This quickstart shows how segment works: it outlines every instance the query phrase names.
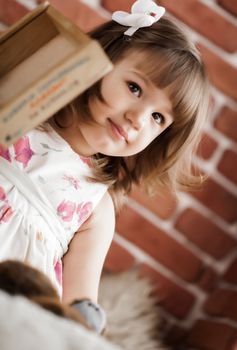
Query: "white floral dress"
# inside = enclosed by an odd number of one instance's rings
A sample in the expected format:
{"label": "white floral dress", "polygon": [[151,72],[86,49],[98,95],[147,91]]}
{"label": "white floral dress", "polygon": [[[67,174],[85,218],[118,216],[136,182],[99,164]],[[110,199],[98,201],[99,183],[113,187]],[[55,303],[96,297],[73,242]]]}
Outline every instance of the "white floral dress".
{"label": "white floral dress", "polygon": [[61,259],[67,248],[70,241],[75,233],[90,215],[107,190],[107,186],[99,183],[91,183],[87,177],[91,175],[91,166],[89,158],[82,157],[73,151],[69,144],[51,128],[48,132],[37,130],[32,130],[7,149],[0,146],[0,156],[16,168],[30,179],[39,191],[47,198],[62,229],[55,235],[45,219],[28,198],[24,196],[15,184],[3,175],[3,165],[0,166],[0,261],[7,259],[16,259],[27,262],[45,273],[51,280],[61,296],[62,292],[62,264]]}

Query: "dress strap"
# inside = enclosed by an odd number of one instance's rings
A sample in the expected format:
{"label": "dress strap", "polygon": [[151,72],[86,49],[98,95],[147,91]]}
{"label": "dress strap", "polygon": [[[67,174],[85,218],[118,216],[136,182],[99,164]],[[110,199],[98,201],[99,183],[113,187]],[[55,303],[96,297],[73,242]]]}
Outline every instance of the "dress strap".
{"label": "dress strap", "polygon": [[11,183],[17,187],[17,188],[27,200],[31,203],[44,219],[47,223],[52,233],[58,241],[62,250],[62,256],[67,251],[68,245],[66,239],[65,231],[51,204],[45,195],[40,189],[27,174],[2,157],[0,157],[0,173],[4,175]]}

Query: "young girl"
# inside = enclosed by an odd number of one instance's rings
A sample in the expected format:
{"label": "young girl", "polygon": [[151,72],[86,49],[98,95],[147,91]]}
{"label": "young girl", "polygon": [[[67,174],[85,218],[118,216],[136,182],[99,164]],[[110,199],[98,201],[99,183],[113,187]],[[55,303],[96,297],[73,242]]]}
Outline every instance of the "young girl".
{"label": "young girl", "polygon": [[[91,37],[98,40],[114,64],[114,69],[102,79],[38,128],[31,131],[6,150],[2,146],[1,151],[2,161],[0,175],[0,236],[1,240],[0,255],[1,260],[13,258],[28,262],[48,275],[62,297],[63,302],[73,303],[84,310],[92,306],[96,312],[100,309],[94,304],[97,300],[98,288],[102,266],[113,236],[115,216],[114,204],[116,207],[123,196],[129,193],[133,184],[144,183],[150,192],[162,187],[174,192],[178,189],[188,188],[201,180],[191,175],[191,159],[207,114],[208,96],[208,85],[204,67],[197,51],[178,27],[167,18],[161,17],[164,11],[152,1],[137,0],[132,8],[132,13],[117,12],[113,14],[113,20],[99,27],[91,33]],[[90,299],[86,306],[80,300]]]}

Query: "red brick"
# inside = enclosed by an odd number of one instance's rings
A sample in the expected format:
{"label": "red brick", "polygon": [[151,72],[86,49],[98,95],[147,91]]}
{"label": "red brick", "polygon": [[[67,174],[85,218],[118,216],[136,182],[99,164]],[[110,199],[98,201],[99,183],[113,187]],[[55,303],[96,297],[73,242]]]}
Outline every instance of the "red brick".
{"label": "red brick", "polygon": [[[208,6],[196,0],[176,0],[175,2],[172,0],[159,0],[159,4],[165,6],[167,10],[173,14],[198,32],[206,37],[224,49],[229,52],[234,52],[237,48],[236,35],[237,37],[237,29],[235,25],[234,25],[218,13]],[[228,36],[225,34],[228,33]]]}
{"label": "red brick", "polygon": [[134,264],[135,260],[134,258],[129,252],[114,241],[113,241],[105,261],[104,268],[106,271],[113,272],[121,272],[130,269]]}
{"label": "red brick", "polygon": [[218,289],[211,294],[204,304],[203,307],[204,312],[208,313],[207,314],[215,316],[215,315],[222,316],[224,315],[224,311],[228,304],[228,298],[231,298],[232,291],[228,290]]}
{"label": "red brick", "polygon": [[219,276],[215,270],[210,267],[209,267],[207,268],[206,268],[201,276],[200,275],[200,280],[198,281],[197,286],[207,292],[209,292],[213,290],[216,286],[218,284]]}
{"label": "red brick", "polygon": [[158,299],[159,304],[169,313],[181,319],[185,318],[191,310],[195,302],[195,297],[189,292],[182,288],[178,286],[170,280],[160,273],[151,268],[147,265],[141,265],[141,272],[142,276],[145,276],[151,279],[154,287],[154,292]]}
{"label": "red brick", "polygon": [[114,1],[108,0],[101,0],[101,3],[102,5],[107,11],[112,12],[119,10],[128,11],[130,11],[131,7],[134,2],[134,0],[118,0]]}
{"label": "red brick", "polygon": [[236,0],[217,0],[218,4],[228,11],[232,14],[236,16],[237,16],[237,4]]}
{"label": "red brick", "polygon": [[217,259],[222,258],[228,254],[237,247],[237,241],[227,234],[220,228],[207,218],[202,215],[194,210],[190,208],[188,208],[179,216],[177,221],[175,227],[189,239],[205,252],[211,255]]}
{"label": "red brick", "polygon": [[228,137],[232,139],[233,141],[237,142],[237,111],[233,110],[226,106],[221,109],[214,123],[215,128],[217,129]]}
{"label": "red brick", "polygon": [[[237,27],[234,25],[218,13],[208,6],[196,0],[175,0],[177,1],[169,0],[158,0],[159,5],[163,6],[171,13],[184,22],[228,52],[234,52],[237,48],[237,43],[236,39],[237,35]],[[129,11],[134,1],[128,0],[130,1],[119,0],[115,1],[105,0],[101,2],[105,8],[110,11],[120,10]],[[228,33],[228,36],[225,34]]]}
{"label": "red brick", "polygon": [[208,208],[214,212],[226,221],[230,223],[234,223],[237,218],[237,198],[221,186],[214,181],[213,179],[209,178],[203,186],[202,190],[192,192],[192,195],[205,205]]}
{"label": "red brick", "polygon": [[134,210],[125,207],[123,212],[121,214],[117,223],[117,232],[133,243],[138,246],[158,261],[177,274],[184,279],[191,282],[196,281],[202,271],[202,261],[199,259],[179,243],[170,237],[164,232],[139,215]]}
{"label": "red brick", "polygon": [[228,318],[234,321],[237,321],[237,292],[232,290],[222,289],[218,289],[214,292],[213,292],[205,303],[203,307],[204,311],[211,316],[221,317]]}
{"label": "red brick", "polygon": [[9,26],[13,24],[18,21],[21,17],[25,16],[29,11],[28,9],[16,1],[12,0],[0,0],[0,22],[2,22],[6,25]]}
{"label": "red brick", "polygon": [[237,284],[237,258],[235,258],[235,259],[229,267],[225,273],[223,277],[225,281],[226,281],[233,284]]}
{"label": "red brick", "polygon": [[201,158],[206,159],[204,160],[210,159],[217,148],[218,147],[218,143],[211,137],[206,133],[203,134],[203,135],[200,143],[197,150],[197,155]]}
{"label": "red brick", "polygon": [[237,70],[213,52],[203,45],[200,44],[198,45],[208,72],[210,80],[213,84],[225,94],[232,98],[237,100]]}
{"label": "red brick", "polygon": [[218,166],[218,170],[224,175],[231,181],[234,182],[237,186],[237,174],[236,170],[237,160],[237,153],[230,149],[228,150],[226,150],[223,155]]}
{"label": "red brick", "polygon": [[207,350],[233,350],[227,347],[234,334],[235,330],[234,328],[230,326],[223,323],[219,323],[206,320],[197,320],[191,330],[189,335],[187,339],[187,345],[198,349]]}
{"label": "red brick", "polygon": [[[95,27],[107,21],[107,18],[101,15],[90,7],[83,3],[78,0],[70,0],[66,1],[62,0],[49,0],[50,4],[56,8],[59,11],[66,17],[68,18],[84,31],[87,32],[91,30]],[[44,2],[44,0],[40,1],[38,2]]]}
{"label": "red brick", "polygon": [[174,212],[176,208],[177,204],[174,198],[172,198],[170,194],[164,195],[165,196],[159,195],[157,195],[150,197],[145,193],[137,188],[135,188],[131,194],[131,197],[158,216],[163,219],[166,219],[170,217]]}

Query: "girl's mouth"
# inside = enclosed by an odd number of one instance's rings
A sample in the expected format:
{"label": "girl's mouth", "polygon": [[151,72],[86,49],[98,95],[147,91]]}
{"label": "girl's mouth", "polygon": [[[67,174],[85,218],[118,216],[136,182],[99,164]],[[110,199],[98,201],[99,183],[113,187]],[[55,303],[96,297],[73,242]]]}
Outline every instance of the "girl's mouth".
{"label": "girl's mouth", "polygon": [[108,118],[113,134],[118,138],[126,141],[126,142],[128,141],[128,137],[127,132],[123,130],[120,126],[115,123],[109,118]]}

